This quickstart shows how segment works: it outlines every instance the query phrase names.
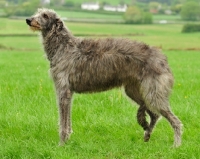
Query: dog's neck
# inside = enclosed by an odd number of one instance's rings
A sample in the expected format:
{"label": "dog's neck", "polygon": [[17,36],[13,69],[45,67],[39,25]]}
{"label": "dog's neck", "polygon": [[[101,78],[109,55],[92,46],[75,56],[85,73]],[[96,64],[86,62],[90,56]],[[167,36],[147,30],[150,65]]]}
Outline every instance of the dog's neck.
{"label": "dog's neck", "polygon": [[[65,45],[70,45],[75,41],[75,37],[66,29],[68,28],[63,27],[62,29],[58,31],[59,30],[53,29],[49,31],[42,31],[42,36],[44,49],[46,53],[48,60],[51,62],[53,58],[56,53],[56,50],[58,50],[59,46],[57,46],[62,44]],[[55,45],[52,45],[53,44]]]}

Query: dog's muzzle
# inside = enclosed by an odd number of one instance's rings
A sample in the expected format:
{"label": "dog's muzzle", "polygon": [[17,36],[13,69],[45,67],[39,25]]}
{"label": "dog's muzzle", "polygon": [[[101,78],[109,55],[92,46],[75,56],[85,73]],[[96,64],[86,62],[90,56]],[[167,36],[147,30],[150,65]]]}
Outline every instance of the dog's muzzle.
{"label": "dog's muzzle", "polygon": [[26,23],[30,26],[31,26],[31,19],[26,19]]}

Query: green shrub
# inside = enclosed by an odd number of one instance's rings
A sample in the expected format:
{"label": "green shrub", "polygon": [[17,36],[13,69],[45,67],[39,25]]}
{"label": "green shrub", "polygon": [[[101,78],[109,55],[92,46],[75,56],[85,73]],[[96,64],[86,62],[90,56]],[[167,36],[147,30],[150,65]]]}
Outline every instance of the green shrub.
{"label": "green shrub", "polygon": [[152,21],[152,17],[151,13],[145,12],[144,12],[139,8],[135,6],[132,6],[128,7],[128,8],[125,13],[124,16],[125,23],[130,24],[151,24],[153,20]]}
{"label": "green shrub", "polygon": [[185,24],[182,29],[183,34],[184,33],[193,32],[200,32],[200,24]]}
{"label": "green shrub", "polygon": [[200,7],[199,3],[192,1],[190,1],[183,4],[183,5],[180,13],[181,17],[183,20],[194,21],[200,20]]}
{"label": "green shrub", "polygon": [[153,22],[152,14],[148,12],[143,12],[142,21],[143,24],[152,24]]}

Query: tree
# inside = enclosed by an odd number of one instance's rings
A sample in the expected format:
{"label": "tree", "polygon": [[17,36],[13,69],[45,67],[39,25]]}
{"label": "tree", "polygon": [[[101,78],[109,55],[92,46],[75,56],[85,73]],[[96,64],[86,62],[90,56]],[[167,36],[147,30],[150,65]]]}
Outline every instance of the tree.
{"label": "tree", "polygon": [[37,9],[40,5],[40,2],[37,0],[33,0],[28,2],[23,2],[22,4],[16,5],[11,5],[11,4],[7,7],[4,8],[4,10],[6,14],[6,16],[29,16],[33,14]]}
{"label": "tree", "polygon": [[200,20],[200,5],[196,2],[192,1],[188,1],[190,2],[185,2],[187,3],[183,4],[182,9],[180,13],[183,20],[189,20],[193,21]]}
{"label": "tree", "polygon": [[52,0],[51,3],[52,6],[62,6],[64,4],[64,0]]}
{"label": "tree", "polygon": [[171,7],[171,11],[176,14],[179,14],[182,8],[182,4],[177,4]]}
{"label": "tree", "polygon": [[128,7],[124,15],[124,20],[125,18],[126,23],[139,23],[142,18],[141,10],[137,7],[135,6],[131,6],[129,7]]}
{"label": "tree", "polygon": [[149,8],[155,10],[159,10],[161,6],[161,4],[157,2],[152,1],[152,2],[149,3]]}
{"label": "tree", "polygon": [[1,1],[0,2],[0,8],[4,8],[6,6],[6,2],[7,1],[3,0]]}
{"label": "tree", "polygon": [[125,22],[129,24],[151,24],[152,22],[152,17],[150,13],[144,12],[139,8],[135,6],[132,6],[128,7],[124,15]]}

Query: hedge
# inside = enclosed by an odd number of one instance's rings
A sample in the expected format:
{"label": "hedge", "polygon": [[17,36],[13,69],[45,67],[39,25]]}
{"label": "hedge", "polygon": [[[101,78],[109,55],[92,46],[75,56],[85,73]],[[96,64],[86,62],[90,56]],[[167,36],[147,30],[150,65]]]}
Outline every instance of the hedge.
{"label": "hedge", "polygon": [[200,24],[185,24],[182,29],[183,34],[184,33],[195,32],[200,32]]}

